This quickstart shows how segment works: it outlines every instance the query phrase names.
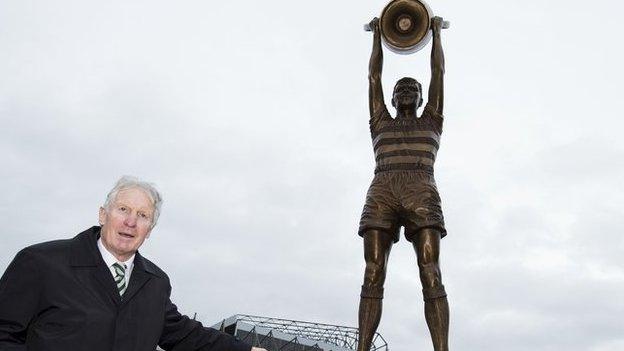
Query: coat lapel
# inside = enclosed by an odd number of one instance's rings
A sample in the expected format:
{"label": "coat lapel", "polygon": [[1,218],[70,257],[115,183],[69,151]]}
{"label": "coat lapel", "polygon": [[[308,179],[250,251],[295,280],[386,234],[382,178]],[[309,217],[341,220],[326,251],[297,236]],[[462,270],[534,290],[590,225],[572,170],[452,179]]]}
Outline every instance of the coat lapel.
{"label": "coat lapel", "polygon": [[138,251],[135,256],[134,263],[134,267],[131,274],[129,284],[127,289],[124,293],[122,300],[122,307],[130,301],[143,287],[151,278],[151,274],[153,274],[150,269],[148,269],[143,258]]}
{"label": "coat lapel", "polygon": [[116,305],[119,305],[121,302],[121,297],[120,295],[113,277],[109,269],[103,264],[98,266],[92,271],[92,276],[98,283],[100,287],[99,291],[103,293],[110,301]]}
{"label": "coat lapel", "polygon": [[85,231],[76,236],[72,241],[70,256],[70,264],[74,269],[76,277],[84,288],[88,290],[94,295],[105,302],[118,305],[122,302],[118,292],[114,280],[110,271],[106,266],[97,248],[97,240],[99,236],[100,227],[95,226]]}
{"label": "coat lapel", "polygon": [[74,270],[77,278],[86,289],[103,301],[122,307],[128,303],[144,286],[152,277],[152,275],[158,275],[150,265],[146,264],[146,260],[137,251],[134,261],[134,267],[130,276],[128,287],[124,293],[123,297],[120,297],[113,277],[109,269],[104,262],[97,247],[97,241],[99,237],[100,227],[95,226],[76,236],[72,241],[72,245],[70,263]]}

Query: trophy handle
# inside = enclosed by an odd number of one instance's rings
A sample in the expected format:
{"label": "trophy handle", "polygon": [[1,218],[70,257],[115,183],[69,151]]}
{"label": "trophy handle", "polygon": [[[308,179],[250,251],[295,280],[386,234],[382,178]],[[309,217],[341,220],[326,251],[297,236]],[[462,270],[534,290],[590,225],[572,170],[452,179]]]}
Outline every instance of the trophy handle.
{"label": "trophy handle", "polygon": [[[443,29],[447,29],[450,28],[450,21],[445,21],[447,20],[443,21],[442,26]],[[369,24],[370,23],[365,23],[363,27],[364,31],[368,31],[368,32],[372,31],[372,29]]]}

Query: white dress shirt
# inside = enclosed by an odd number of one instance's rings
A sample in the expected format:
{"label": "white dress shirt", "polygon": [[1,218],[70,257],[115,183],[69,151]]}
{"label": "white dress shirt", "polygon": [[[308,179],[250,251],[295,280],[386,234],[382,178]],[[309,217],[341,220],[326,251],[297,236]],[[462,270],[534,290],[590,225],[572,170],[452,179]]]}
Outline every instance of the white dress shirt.
{"label": "white dress shirt", "polygon": [[133,269],[134,263],[135,253],[127,260],[123,262],[119,262],[114,256],[114,255],[107,250],[103,244],[100,237],[97,242],[97,246],[104,261],[112,274],[114,279],[116,275],[115,269],[111,266],[115,263],[119,263],[126,266],[125,276],[126,284],[127,286],[129,283],[131,274]]}

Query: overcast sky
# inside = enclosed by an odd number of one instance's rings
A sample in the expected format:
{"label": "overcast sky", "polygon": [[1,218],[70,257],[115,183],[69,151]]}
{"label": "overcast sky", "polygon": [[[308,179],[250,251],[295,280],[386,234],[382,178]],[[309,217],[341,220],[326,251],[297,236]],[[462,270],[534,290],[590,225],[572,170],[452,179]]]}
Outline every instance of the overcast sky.
{"label": "overcast sky", "polygon": [[[181,309],[210,325],[233,314],[240,313],[354,326],[364,265],[362,243],[356,232],[365,194],[373,174],[374,162],[368,128],[367,71],[372,37],[361,26],[380,13],[386,0],[302,1],[88,1],[0,0],[0,272],[4,270],[19,249],[38,242],[71,237],[97,222],[97,209],[118,177],[128,173],[156,183],[165,199],[161,220],[140,251],[171,275],[173,299]],[[624,192],[624,151],[621,86],[624,77],[620,14],[624,8],[618,1],[430,0],[433,11],[452,22],[442,37],[446,57],[445,126],[435,171],[449,234],[442,242],[442,269],[451,307],[451,350],[616,351],[624,350]],[[431,349],[423,308],[415,256],[404,238],[395,246],[390,259],[383,318],[379,329],[393,350]],[[412,75],[428,86],[430,45],[413,55],[401,56],[386,51],[383,81],[387,98],[396,79]]]}

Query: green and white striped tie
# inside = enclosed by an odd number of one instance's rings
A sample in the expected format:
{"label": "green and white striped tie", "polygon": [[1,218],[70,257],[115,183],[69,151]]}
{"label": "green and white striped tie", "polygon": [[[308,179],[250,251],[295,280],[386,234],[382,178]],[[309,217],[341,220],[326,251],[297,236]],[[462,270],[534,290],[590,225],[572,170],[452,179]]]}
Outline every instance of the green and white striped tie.
{"label": "green and white striped tie", "polygon": [[115,263],[111,266],[113,267],[116,274],[115,276],[115,280],[119,294],[120,294],[121,297],[124,293],[127,287],[125,276],[126,270],[126,264]]}

